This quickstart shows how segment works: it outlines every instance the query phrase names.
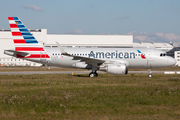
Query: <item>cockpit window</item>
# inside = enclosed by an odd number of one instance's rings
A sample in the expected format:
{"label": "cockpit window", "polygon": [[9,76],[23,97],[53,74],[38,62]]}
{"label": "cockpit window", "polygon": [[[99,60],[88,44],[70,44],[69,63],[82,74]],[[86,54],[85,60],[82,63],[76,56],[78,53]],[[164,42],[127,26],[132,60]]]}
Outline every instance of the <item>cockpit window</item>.
{"label": "cockpit window", "polygon": [[161,53],[160,56],[162,56],[160,57],[167,56],[169,55],[165,53]]}

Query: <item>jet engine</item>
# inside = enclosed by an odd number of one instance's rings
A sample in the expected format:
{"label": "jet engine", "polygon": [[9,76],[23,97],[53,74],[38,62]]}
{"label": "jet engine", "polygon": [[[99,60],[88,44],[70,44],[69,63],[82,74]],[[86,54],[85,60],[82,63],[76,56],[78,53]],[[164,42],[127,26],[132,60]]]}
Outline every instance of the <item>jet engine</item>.
{"label": "jet engine", "polygon": [[127,74],[128,72],[128,71],[125,64],[108,64],[104,66],[100,66],[99,70],[101,71],[105,71],[109,73],[110,74],[123,75]]}

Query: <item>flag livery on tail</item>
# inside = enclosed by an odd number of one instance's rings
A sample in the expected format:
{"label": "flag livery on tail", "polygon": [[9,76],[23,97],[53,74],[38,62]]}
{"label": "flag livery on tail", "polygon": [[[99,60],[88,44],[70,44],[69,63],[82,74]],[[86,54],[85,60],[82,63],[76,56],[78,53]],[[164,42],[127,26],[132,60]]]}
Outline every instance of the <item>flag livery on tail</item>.
{"label": "flag livery on tail", "polygon": [[22,54],[17,54],[17,57],[20,58],[50,58],[49,55],[44,53],[45,50],[44,49],[42,45],[38,43],[38,42],[34,37],[24,25],[20,20],[18,17],[8,17],[11,30],[13,38],[13,39],[15,46],[15,51],[26,52],[30,54],[26,56],[20,55]]}

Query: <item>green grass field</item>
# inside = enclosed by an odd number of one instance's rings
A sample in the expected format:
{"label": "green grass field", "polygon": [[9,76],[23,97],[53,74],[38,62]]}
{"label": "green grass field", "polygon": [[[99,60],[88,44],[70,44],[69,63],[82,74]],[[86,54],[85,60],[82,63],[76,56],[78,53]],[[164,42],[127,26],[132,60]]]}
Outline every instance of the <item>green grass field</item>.
{"label": "green grass field", "polygon": [[76,119],[78,120],[83,119],[87,120],[98,119],[102,120],[115,119],[138,119],[136,120],[142,119],[146,120],[159,119],[163,120],[168,119],[180,119],[180,75],[169,75],[157,74],[153,75],[153,78],[149,78],[146,74],[131,74],[120,76],[103,74],[99,74],[99,77],[95,78],[89,78],[88,75],[81,75],[73,76],[69,75],[53,74],[45,75],[0,75],[0,119],[14,119],[30,119],[28,120],[37,119],[41,119],[45,120],[54,119]]}

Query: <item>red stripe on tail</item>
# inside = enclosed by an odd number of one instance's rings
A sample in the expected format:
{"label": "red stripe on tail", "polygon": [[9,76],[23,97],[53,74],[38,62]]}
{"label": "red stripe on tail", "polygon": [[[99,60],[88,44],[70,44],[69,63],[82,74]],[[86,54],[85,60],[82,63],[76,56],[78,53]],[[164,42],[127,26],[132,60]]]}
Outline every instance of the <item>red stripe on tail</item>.
{"label": "red stripe on tail", "polygon": [[13,17],[8,17],[8,20],[14,20]]}
{"label": "red stripe on tail", "polygon": [[10,28],[17,28],[19,27],[15,24],[10,24]]}
{"label": "red stripe on tail", "polygon": [[12,32],[12,35],[15,36],[22,36],[21,32]]}
{"label": "red stripe on tail", "polygon": [[27,42],[23,39],[14,39],[14,43],[25,43]]}

